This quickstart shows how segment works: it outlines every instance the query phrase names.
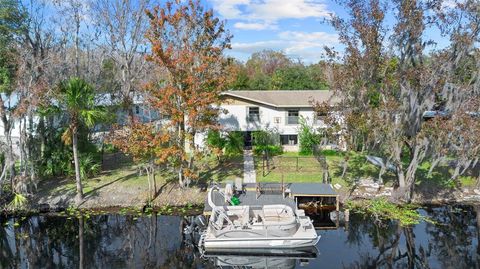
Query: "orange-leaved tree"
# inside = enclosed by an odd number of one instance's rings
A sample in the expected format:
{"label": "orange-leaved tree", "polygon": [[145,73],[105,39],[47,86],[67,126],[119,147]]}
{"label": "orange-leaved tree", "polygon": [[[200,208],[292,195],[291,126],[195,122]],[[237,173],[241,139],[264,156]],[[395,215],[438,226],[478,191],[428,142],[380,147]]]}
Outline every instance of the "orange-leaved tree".
{"label": "orange-leaved tree", "polygon": [[150,24],[146,36],[151,46],[151,54],[147,56],[147,60],[156,64],[166,77],[163,81],[153,81],[147,84],[146,93],[149,105],[164,115],[169,116],[169,120],[164,127],[165,133],[168,139],[168,146],[156,152],[157,162],[162,163],[168,163],[174,167],[177,173],[180,186],[185,187],[189,185],[192,179],[197,177],[195,162],[203,153],[195,141],[197,135],[218,127],[217,121],[219,110],[217,104],[220,99],[220,95],[227,82],[227,69],[228,61],[224,58],[223,51],[230,48],[231,35],[225,29],[224,22],[215,17],[212,10],[205,11],[198,0],[191,0],[187,2],[178,0],[174,2],[170,1],[147,12]]}
{"label": "orange-leaved tree", "polygon": [[156,172],[156,157],[160,151],[164,148],[164,143],[168,142],[168,137],[164,133],[160,131],[152,124],[145,124],[134,120],[125,128],[114,128],[111,134],[109,141],[114,146],[132,157],[134,162],[140,164],[142,169],[146,171],[148,181],[149,191],[148,198],[150,203],[154,199],[157,191],[155,176]]}

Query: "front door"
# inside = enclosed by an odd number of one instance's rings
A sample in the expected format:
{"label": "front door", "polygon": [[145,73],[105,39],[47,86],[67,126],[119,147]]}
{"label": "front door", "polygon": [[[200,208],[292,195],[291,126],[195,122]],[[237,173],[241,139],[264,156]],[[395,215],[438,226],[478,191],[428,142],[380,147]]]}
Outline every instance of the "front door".
{"label": "front door", "polygon": [[252,149],[252,133],[251,131],[247,131],[245,132],[244,133],[244,148],[248,150]]}

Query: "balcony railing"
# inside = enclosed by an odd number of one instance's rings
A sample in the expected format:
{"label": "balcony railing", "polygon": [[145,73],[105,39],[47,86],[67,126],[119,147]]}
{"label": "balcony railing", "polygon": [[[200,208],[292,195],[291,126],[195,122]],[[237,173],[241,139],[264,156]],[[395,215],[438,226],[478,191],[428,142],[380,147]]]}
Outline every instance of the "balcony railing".
{"label": "balcony railing", "polygon": [[299,124],[299,116],[287,116],[287,124]]}

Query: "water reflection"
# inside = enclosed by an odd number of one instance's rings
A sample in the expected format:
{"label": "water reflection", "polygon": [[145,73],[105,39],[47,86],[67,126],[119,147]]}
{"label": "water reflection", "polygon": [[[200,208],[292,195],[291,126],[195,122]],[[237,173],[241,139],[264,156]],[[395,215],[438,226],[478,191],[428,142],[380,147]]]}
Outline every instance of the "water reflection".
{"label": "water reflection", "polygon": [[225,268],[223,267],[244,268],[279,268],[284,269],[295,268],[297,265],[304,266],[308,265],[310,260],[314,260],[317,256],[318,251],[316,247],[311,247],[307,248],[300,248],[287,250],[277,249],[241,249],[233,251],[231,250],[225,251],[205,252],[204,257],[211,260],[215,266]]}
{"label": "water reflection", "polygon": [[215,268],[219,266],[227,268],[296,268],[479,268],[480,262],[479,230],[480,224],[479,216],[480,207],[460,207],[446,206],[422,210],[422,214],[428,215],[435,223],[422,223],[413,227],[403,228],[392,222],[376,223],[370,219],[357,215],[351,215],[348,227],[341,225],[338,229],[322,230],[317,231],[322,237],[315,250],[291,252],[261,251],[242,253],[236,252],[206,253],[203,257],[193,245],[191,239],[182,235],[183,218],[171,216],[142,217],[115,215],[108,215],[74,218],[44,215],[25,218],[0,218],[0,268]]}

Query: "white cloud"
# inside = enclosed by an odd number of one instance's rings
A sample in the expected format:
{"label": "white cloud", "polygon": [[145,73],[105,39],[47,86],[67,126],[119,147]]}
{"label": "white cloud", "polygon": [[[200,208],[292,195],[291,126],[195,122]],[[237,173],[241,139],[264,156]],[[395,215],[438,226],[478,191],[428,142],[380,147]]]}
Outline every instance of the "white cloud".
{"label": "white cloud", "polygon": [[327,17],[329,14],[326,4],[317,1],[299,0],[265,0],[265,1],[253,3],[250,7],[251,12],[250,17],[254,19],[265,20],[277,20],[291,18],[299,19],[313,17]]}
{"label": "white cloud", "polygon": [[248,5],[251,1],[252,0],[212,0],[214,7],[219,13],[222,16],[227,19],[239,18],[242,14],[243,13],[239,10],[238,6],[244,5]]}
{"label": "white cloud", "polygon": [[323,46],[332,46],[338,44],[338,35],[324,32],[305,32],[287,31],[278,33],[278,39],[244,43],[238,42],[232,44],[232,51],[238,53],[242,53],[250,55],[252,53],[266,49],[271,49],[284,51],[289,56],[302,59],[308,62],[315,62],[321,59],[324,51]]}
{"label": "white cloud", "polygon": [[276,25],[271,24],[267,22],[263,23],[250,23],[238,22],[234,24],[234,26],[235,28],[245,30],[260,30],[271,29],[275,29],[277,28]]}
{"label": "white cloud", "polygon": [[216,9],[223,18],[230,19],[240,20],[245,21],[237,23],[233,26],[240,29],[259,30],[270,29],[266,27],[260,27],[263,25],[275,26],[278,21],[284,19],[293,19],[316,18],[327,17],[331,13],[328,9],[326,4],[322,1],[314,0],[210,0],[213,4],[215,11]]}
{"label": "white cloud", "polygon": [[315,41],[332,43],[336,43],[338,40],[338,35],[324,32],[309,32],[289,31],[283,31],[285,32],[280,32],[278,36],[282,39],[288,40],[311,41]]}

